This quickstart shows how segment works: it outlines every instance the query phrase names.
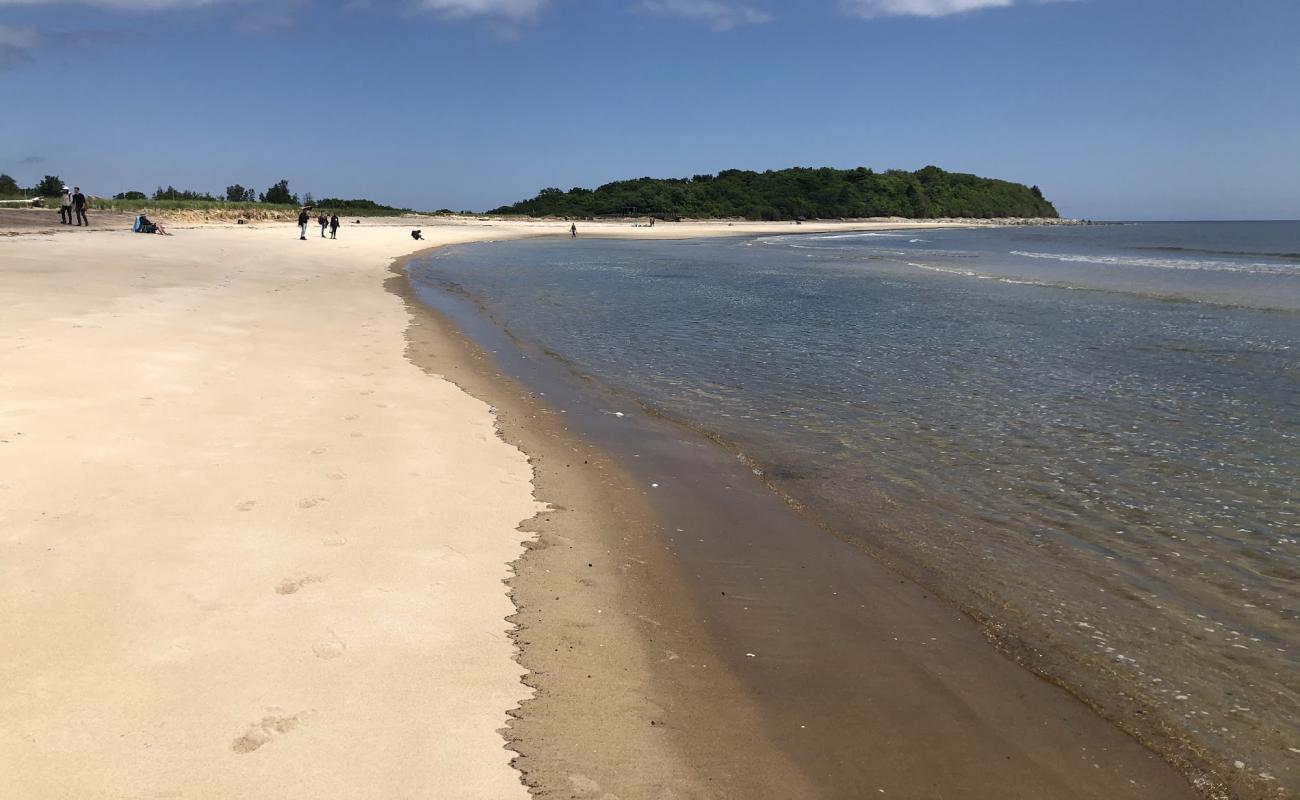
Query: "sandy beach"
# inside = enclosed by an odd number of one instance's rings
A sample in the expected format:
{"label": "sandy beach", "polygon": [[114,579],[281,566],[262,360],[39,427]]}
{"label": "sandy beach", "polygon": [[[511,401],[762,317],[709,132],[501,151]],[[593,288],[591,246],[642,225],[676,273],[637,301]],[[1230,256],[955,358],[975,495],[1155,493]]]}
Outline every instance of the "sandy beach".
{"label": "sandy beach", "polygon": [[[791,711],[761,698],[700,622],[719,612],[692,595],[641,491],[615,458],[577,439],[541,400],[502,376],[490,357],[413,299],[394,260],[437,245],[566,234],[568,223],[465,220],[367,220],[340,229],[338,241],[298,240],[292,224],[176,226],[169,237],[31,223],[33,211],[0,216],[0,359],[0,633],[8,645],[0,657],[0,797],[522,798],[530,795],[601,798],[866,796],[829,791],[816,759],[769,730]],[[938,775],[919,756],[899,772],[916,797],[1192,797],[1192,790],[1170,767],[1077,701],[996,654],[967,620],[947,612],[948,650],[879,653],[880,691],[901,698],[876,712],[896,718],[958,705],[952,730],[933,730],[936,747],[967,740]],[[843,225],[579,223],[580,235],[658,238],[846,230]],[[933,604],[911,585],[874,598],[895,618],[933,621]],[[863,747],[897,761],[899,737],[884,729]],[[831,564],[844,559],[829,537],[807,558]]]}

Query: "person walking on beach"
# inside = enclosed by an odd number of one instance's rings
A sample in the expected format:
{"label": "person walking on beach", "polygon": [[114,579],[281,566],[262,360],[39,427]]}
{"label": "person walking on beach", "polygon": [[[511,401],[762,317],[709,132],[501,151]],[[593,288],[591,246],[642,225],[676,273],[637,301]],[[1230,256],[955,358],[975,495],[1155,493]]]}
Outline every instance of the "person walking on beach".
{"label": "person walking on beach", "polygon": [[302,208],[298,217],[298,222],[300,229],[300,240],[306,240],[306,232],[310,217],[306,208]]}
{"label": "person walking on beach", "polygon": [[320,226],[321,234],[321,238],[325,238],[326,234],[326,230],[329,223],[329,220],[325,213],[322,211],[319,216],[317,221]]}
{"label": "person walking on beach", "polygon": [[577,238],[577,232],[576,223],[572,223],[570,230],[571,238]]}
{"label": "person walking on beach", "polygon": [[330,232],[330,238],[335,240],[340,223],[337,213],[331,215],[329,222]]}
{"label": "person walking on beach", "polygon": [[73,218],[73,214],[72,210],[73,202],[71,192],[67,186],[63,186],[60,201],[60,214],[61,224],[72,224]]}
{"label": "person walking on beach", "polygon": [[89,224],[86,216],[87,202],[87,198],[81,191],[79,187],[74,187],[74,192],[72,197],[73,205],[75,210],[78,228],[84,224],[87,228]]}

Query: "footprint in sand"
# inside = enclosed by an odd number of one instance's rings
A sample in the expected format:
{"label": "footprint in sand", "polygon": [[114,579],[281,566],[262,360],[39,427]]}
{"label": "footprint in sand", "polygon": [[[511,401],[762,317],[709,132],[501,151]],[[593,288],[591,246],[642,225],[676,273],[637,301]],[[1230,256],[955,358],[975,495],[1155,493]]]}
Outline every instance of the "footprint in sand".
{"label": "footprint in sand", "polygon": [[320,495],[311,497],[301,499],[298,504],[300,508],[305,509],[313,508],[328,499]]}
{"label": "footprint in sand", "polygon": [[343,656],[347,649],[347,645],[331,629],[329,632],[329,637],[318,642],[313,645],[312,650],[316,657],[325,660],[331,660]]}
{"label": "footprint in sand", "polygon": [[326,453],[326,448],[317,448],[310,451],[314,455],[320,455]]}
{"label": "footprint in sand", "polygon": [[344,417],[345,421],[353,421],[359,418],[359,414],[351,414]]}
{"label": "footprint in sand", "polygon": [[268,709],[271,713],[249,727],[247,731],[232,742],[231,749],[235,752],[241,754],[251,753],[268,743],[277,736],[290,732],[298,726],[310,713],[304,712],[290,716],[282,715],[279,709]]}
{"label": "footprint in sand", "polygon": [[344,473],[338,472],[332,472],[325,474],[328,479],[337,481],[342,480],[346,477]]}
{"label": "footprint in sand", "polygon": [[303,576],[296,578],[287,578],[281,581],[275,588],[275,593],[283,595],[287,595],[296,593],[306,585],[323,581],[325,579],[321,576],[312,574]]}
{"label": "footprint in sand", "polygon": [[334,547],[339,547],[347,544],[347,539],[342,536],[335,535],[322,538],[322,542],[325,546]]}
{"label": "footprint in sand", "polygon": [[236,509],[242,512],[246,512],[251,510],[256,506],[257,502],[256,500],[246,500],[236,505]]}
{"label": "footprint in sand", "polygon": [[587,776],[580,773],[575,773],[568,776],[569,783],[574,797],[595,797],[601,792],[602,788],[598,783]]}

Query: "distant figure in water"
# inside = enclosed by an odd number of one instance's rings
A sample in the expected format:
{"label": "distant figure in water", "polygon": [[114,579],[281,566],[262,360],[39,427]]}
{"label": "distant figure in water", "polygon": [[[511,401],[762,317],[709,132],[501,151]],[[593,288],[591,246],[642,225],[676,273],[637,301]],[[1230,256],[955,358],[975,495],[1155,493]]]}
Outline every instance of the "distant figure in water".
{"label": "distant figure in water", "polygon": [[570,232],[571,234],[571,238],[577,238],[577,232],[576,223],[573,224],[571,224]]}
{"label": "distant figure in water", "polygon": [[321,230],[321,238],[325,238],[326,234],[326,230],[329,224],[329,219],[322,210],[317,220]]}
{"label": "distant figure in water", "polygon": [[340,224],[339,218],[336,213],[331,215],[329,222],[330,232],[330,239],[336,239],[336,234]]}
{"label": "distant figure in water", "polygon": [[422,240],[421,230],[417,229],[411,231],[411,235],[414,240]]}
{"label": "distant figure in water", "polygon": [[306,232],[310,217],[306,208],[302,208],[298,217],[298,222],[300,229],[300,240],[306,240]]}

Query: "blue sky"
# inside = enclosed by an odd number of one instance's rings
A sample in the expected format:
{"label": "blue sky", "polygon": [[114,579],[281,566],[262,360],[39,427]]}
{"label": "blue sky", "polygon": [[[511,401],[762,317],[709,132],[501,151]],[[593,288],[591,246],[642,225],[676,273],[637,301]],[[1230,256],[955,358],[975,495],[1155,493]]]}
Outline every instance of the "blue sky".
{"label": "blue sky", "polygon": [[417,208],[483,209],[531,196],[544,186],[590,186],[630,176],[677,177],[729,168],[766,169],[800,165],[915,169],[927,165],[1038,184],[1065,215],[1116,219],[1300,218],[1300,3],[1295,0],[403,0],[0,0],[0,168],[28,186],[49,171],[100,195],[167,184],[215,192],[234,182],[263,189],[283,176],[296,191],[323,196],[360,196]]}

